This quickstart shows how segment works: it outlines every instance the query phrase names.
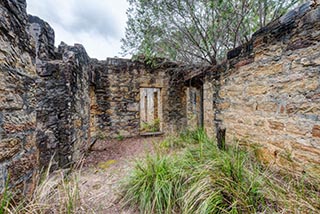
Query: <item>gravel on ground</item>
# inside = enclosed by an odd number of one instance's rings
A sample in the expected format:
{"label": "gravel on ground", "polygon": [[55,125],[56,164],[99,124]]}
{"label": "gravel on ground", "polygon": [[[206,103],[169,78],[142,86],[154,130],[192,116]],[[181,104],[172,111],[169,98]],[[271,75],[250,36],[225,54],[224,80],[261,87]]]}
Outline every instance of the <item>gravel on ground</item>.
{"label": "gravel on ground", "polygon": [[139,212],[135,209],[123,208],[121,202],[121,196],[120,185],[122,180],[127,176],[134,165],[134,160],[143,157],[148,154],[154,152],[154,145],[160,142],[162,138],[160,137],[149,137],[147,138],[129,138],[121,141],[115,140],[101,141],[97,141],[92,148],[90,153],[84,160],[79,177],[79,188],[81,203],[86,205],[88,210],[84,211],[88,213],[115,214],[135,214]]}

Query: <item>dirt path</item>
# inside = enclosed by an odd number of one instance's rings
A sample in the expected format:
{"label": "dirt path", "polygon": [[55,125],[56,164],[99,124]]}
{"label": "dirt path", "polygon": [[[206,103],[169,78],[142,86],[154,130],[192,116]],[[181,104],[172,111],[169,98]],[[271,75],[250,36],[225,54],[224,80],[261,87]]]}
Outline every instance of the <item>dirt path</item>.
{"label": "dirt path", "polygon": [[92,149],[93,150],[87,158],[85,159],[81,174],[79,178],[79,184],[80,196],[83,204],[90,209],[83,212],[90,213],[113,214],[134,214],[138,212],[135,210],[125,210],[121,209],[121,204],[119,204],[120,193],[119,189],[120,181],[127,176],[134,163],[134,159],[143,157],[148,153],[153,152],[153,145],[162,139],[158,137],[152,138],[140,138],[126,139],[122,141],[101,141],[96,143]]}

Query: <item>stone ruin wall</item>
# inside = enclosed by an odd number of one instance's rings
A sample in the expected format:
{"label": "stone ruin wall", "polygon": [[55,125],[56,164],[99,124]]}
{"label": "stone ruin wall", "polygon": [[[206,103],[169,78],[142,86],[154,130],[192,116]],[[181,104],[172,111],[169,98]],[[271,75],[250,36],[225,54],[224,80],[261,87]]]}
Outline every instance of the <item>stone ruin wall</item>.
{"label": "stone ruin wall", "polygon": [[313,173],[320,173],[320,53],[320,7],[313,7],[309,2],[290,12],[254,34],[252,40],[246,45],[229,52],[227,62],[212,69],[205,77],[204,96],[205,128],[213,135],[217,126],[226,127],[227,137],[231,142],[236,139],[243,143],[257,146],[261,159],[267,164],[276,164],[293,171],[313,171]]}
{"label": "stone ruin wall", "polygon": [[[53,169],[66,167],[80,159],[92,140],[100,135],[108,137],[133,137],[139,135],[140,114],[139,109],[139,91],[141,87],[161,87],[163,129],[165,133],[178,131],[185,128],[189,124],[196,125],[200,118],[188,122],[188,110],[197,113],[201,110],[197,99],[197,107],[190,105],[190,91],[195,91],[199,96],[202,86],[189,85],[185,80],[193,68],[159,60],[157,67],[151,67],[142,62],[122,59],[109,59],[102,61],[90,59],[81,45],[69,46],[62,44],[57,48],[54,47],[54,32],[48,24],[40,19],[26,14],[26,2],[22,0],[1,0],[0,5],[0,166],[0,191],[1,193],[10,174],[10,186],[24,194],[31,193],[40,169],[47,166],[53,155]],[[303,163],[319,164],[320,160],[319,83],[320,9],[309,4],[305,5],[270,24],[256,33],[248,44],[229,52],[227,61],[223,64],[205,69],[201,74],[204,78],[203,91],[204,128],[214,137],[217,126],[226,127],[228,140],[236,138],[242,142],[259,145],[261,157],[263,161],[289,167],[293,170],[307,170]]]}
{"label": "stone ruin wall", "polygon": [[52,164],[53,169],[62,167],[66,167],[81,158],[82,154],[88,145],[89,139],[89,113],[90,109],[89,86],[89,74],[88,70],[89,64],[89,58],[86,54],[82,46],[78,45],[72,47],[61,45],[59,48],[62,54],[62,60],[53,60],[42,62],[37,71],[40,78],[38,86],[37,129],[37,144],[40,154],[39,158],[40,166],[46,166],[50,161],[53,155]]}
{"label": "stone ruin wall", "polygon": [[186,126],[186,98],[184,82],[182,76],[184,70],[178,69],[176,64],[167,64],[153,68],[142,62],[123,59],[115,59],[109,58],[105,61],[101,61],[94,63],[93,68],[95,79],[92,89],[91,100],[93,100],[91,108],[91,119],[93,126],[91,135],[100,138],[132,137],[139,136],[140,132],[140,88],[160,88],[161,106],[160,112],[162,119],[161,123],[162,131],[168,133],[177,131]]}
{"label": "stone ruin wall", "polygon": [[37,98],[36,93],[37,76],[35,66],[33,62],[35,56],[33,44],[29,42],[30,37],[25,30],[28,18],[25,11],[25,4],[9,1],[0,1],[0,29],[0,89],[0,191],[3,190],[8,174],[11,176],[10,184],[26,192],[33,188],[32,184],[35,177],[38,166],[37,161],[38,154],[36,144],[36,118]]}
{"label": "stone ruin wall", "polygon": [[1,0],[0,5],[0,124],[0,194],[4,191],[5,183],[9,178],[9,188],[14,188],[18,195],[31,193],[41,169],[47,166],[52,158],[52,170],[61,167],[66,167],[81,157],[81,149],[86,144],[89,138],[89,76],[88,68],[89,58],[81,44],[73,47],[62,44],[57,50],[54,46],[54,31],[47,23],[36,17],[28,16],[26,12],[26,2],[22,0]]}
{"label": "stone ruin wall", "polygon": [[109,59],[105,61],[90,59],[81,45],[69,46],[63,43],[58,48],[54,48],[54,30],[45,22],[37,17],[26,15],[26,0],[2,0],[0,4],[0,98],[0,194],[4,191],[5,183],[9,178],[9,188],[14,188],[20,194],[32,193],[35,184],[40,171],[51,163],[51,170],[70,166],[81,158],[96,137],[98,132],[112,138],[121,135],[125,137],[139,136],[139,93],[140,87],[160,87],[163,106],[163,131],[168,132],[174,132],[186,126],[184,83],[181,77],[183,71],[175,63],[167,63],[160,67],[152,68],[144,63],[121,59]]}

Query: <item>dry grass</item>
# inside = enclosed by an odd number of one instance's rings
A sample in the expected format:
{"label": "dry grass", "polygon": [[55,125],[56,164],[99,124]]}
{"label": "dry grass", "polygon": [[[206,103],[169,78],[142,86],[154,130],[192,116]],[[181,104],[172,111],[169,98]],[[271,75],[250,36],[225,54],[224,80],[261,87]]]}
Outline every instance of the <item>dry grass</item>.
{"label": "dry grass", "polygon": [[49,174],[50,165],[49,169],[38,178],[38,183],[34,192],[31,198],[23,200],[18,203],[14,201],[13,202],[14,194],[6,190],[0,206],[0,213],[3,214],[49,214],[58,214],[65,213],[69,214],[76,213],[88,213],[89,208],[83,204],[80,199],[79,190],[79,179],[81,170],[67,169],[63,170],[59,170]]}

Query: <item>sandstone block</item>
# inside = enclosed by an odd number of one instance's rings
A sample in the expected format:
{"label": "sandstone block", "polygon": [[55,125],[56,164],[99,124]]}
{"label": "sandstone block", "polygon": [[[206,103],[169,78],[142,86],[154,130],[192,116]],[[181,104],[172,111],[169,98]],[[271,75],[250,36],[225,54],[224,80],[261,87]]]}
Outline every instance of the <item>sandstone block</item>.
{"label": "sandstone block", "polygon": [[281,92],[290,94],[293,92],[308,92],[317,90],[319,87],[319,82],[318,77],[314,78],[310,78],[310,77],[308,78],[304,78],[300,80],[295,81],[286,83],[282,85],[282,87]]}
{"label": "sandstone block", "polygon": [[274,102],[261,102],[263,103],[259,103],[257,106],[257,109],[262,111],[271,112],[276,112],[277,110],[277,104]]}
{"label": "sandstone block", "polygon": [[312,130],[312,135],[313,137],[320,138],[320,125],[315,125]]}
{"label": "sandstone block", "polygon": [[80,119],[78,119],[74,121],[74,127],[78,129],[82,127],[82,120]]}
{"label": "sandstone block", "polygon": [[18,153],[21,147],[21,142],[19,139],[13,138],[9,138],[11,139],[5,139],[0,141],[0,161],[4,161],[2,160],[8,159],[12,157]]}
{"label": "sandstone block", "polygon": [[3,129],[8,133],[12,133],[23,132],[23,131],[35,129],[36,125],[36,115],[34,112],[32,113],[27,114],[26,112],[22,111],[15,111],[11,113],[6,113],[4,114],[3,125]]}
{"label": "sandstone block", "polygon": [[[28,177],[28,172],[31,171],[35,170],[37,167],[37,159],[35,154],[24,154],[21,158],[12,162],[8,167],[8,171],[11,177],[10,177],[11,182],[15,183],[20,181],[22,176],[24,176]],[[24,179],[27,180],[28,178]]]}
{"label": "sandstone block", "polygon": [[230,102],[221,102],[223,103],[219,103],[217,106],[217,108],[221,110],[225,110],[229,108],[231,106]]}
{"label": "sandstone block", "polygon": [[254,126],[263,127],[265,125],[265,121],[260,119],[261,120],[257,120],[253,122]]}
{"label": "sandstone block", "polygon": [[139,103],[129,103],[127,107],[127,110],[131,112],[138,112],[139,110]]}
{"label": "sandstone block", "polygon": [[21,96],[17,94],[11,92],[7,94],[0,94],[0,110],[19,110],[23,108],[23,100]]}
{"label": "sandstone block", "polygon": [[314,65],[314,62],[311,60],[307,58],[302,58],[301,60],[301,64],[304,66],[310,66]]}
{"label": "sandstone block", "polygon": [[249,85],[246,91],[248,95],[255,95],[266,94],[267,92],[270,88],[266,86],[261,85],[257,85],[253,84],[254,85]]}
{"label": "sandstone block", "polygon": [[245,59],[247,60],[243,60],[239,62],[235,65],[235,68],[238,69],[243,66],[247,65],[253,62],[255,60],[253,59]]}
{"label": "sandstone block", "polygon": [[33,133],[29,135],[26,138],[26,144],[24,145],[24,149],[27,151],[29,151],[36,148],[36,135]]}
{"label": "sandstone block", "polygon": [[268,123],[269,121],[269,126],[271,129],[280,130],[284,130],[284,126],[285,127],[283,123],[281,122],[269,120]]}
{"label": "sandstone block", "polygon": [[263,67],[258,67],[256,71],[253,75],[255,76],[253,77],[263,77],[271,75],[280,75],[283,70],[284,65],[281,63],[276,63],[278,64],[263,65]]}
{"label": "sandstone block", "polygon": [[290,133],[292,133],[298,135],[304,136],[311,130],[308,130],[307,124],[302,124],[286,123],[286,131]]}

